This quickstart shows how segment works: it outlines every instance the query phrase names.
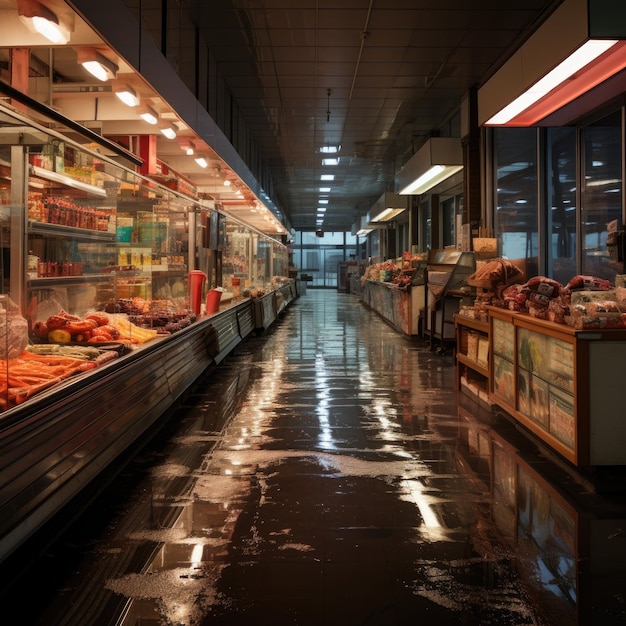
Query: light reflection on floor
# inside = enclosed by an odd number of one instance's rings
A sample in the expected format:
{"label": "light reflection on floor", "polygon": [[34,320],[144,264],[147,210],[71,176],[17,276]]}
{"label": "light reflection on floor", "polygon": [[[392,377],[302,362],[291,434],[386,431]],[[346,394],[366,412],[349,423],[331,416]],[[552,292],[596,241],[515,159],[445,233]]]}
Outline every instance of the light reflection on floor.
{"label": "light reflection on floor", "polygon": [[[626,515],[621,500],[590,495],[546,461],[507,421],[483,412],[468,400],[457,401],[452,358],[432,353],[420,340],[403,338],[350,295],[314,290],[294,303],[278,326],[238,351],[177,416],[178,428],[123,476],[129,499],[117,501],[107,492],[112,514],[104,534],[92,537],[84,527],[85,552],[77,555],[75,568],[61,580],[47,581],[51,599],[32,619],[33,624],[203,625],[254,624],[478,624],[558,626],[626,623],[626,591],[614,581],[626,573]],[[579,510],[567,491],[579,492],[588,509]]]}

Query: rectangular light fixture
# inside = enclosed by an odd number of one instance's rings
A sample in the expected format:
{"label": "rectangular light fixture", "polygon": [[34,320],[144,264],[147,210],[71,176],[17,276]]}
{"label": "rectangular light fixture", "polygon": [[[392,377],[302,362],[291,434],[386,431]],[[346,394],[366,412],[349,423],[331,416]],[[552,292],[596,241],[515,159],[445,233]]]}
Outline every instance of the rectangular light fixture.
{"label": "rectangular light fixture", "polygon": [[36,0],[18,0],[17,3],[18,14],[23,23],[32,31],[41,35],[54,44],[59,45],[64,45],[68,43],[70,37],[68,28],[62,23],[54,12]]}
{"label": "rectangular light fixture", "polygon": [[616,40],[588,40],[563,61],[510,103],[485,122],[485,125],[504,125],[531,126],[613,75],[626,67],[626,45]]}
{"label": "rectangular light fixture", "polygon": [[325,154],[334,154],[340,151],[341,146],[335,145],[326,145],[328,146],[324,146],[320,147],[319,152]]}
{"label": "rectangular light fixture", "polygon": [[478,91],[478,112],[480,125],[505,126],[533,126],[622,70],[626,69],[626,28],[622,3],[611,3],[604,0],[564,0],[523,44]]}
{"label": "rectangular light fixture", "polygon": [[335,177],[334,175],[330,174],[323,174],[320,176],[320,180],[325,181],[333,181]]}
{"label": "rectangular light fixture", "polygon": [[159,127],[160,132],[167,138],[172,140],[175,139],[177,134],[176,129],[172,124],[166,123]]}
{"label": "rectangular light fixture", "polygon": [[139,112],[139,116],[146,122],[152,125],[157,124],[158,120],[158,115],[150,106],[146,106]]}
{"label": "rectangular light fixture", "polygon": [[409,160],[402,168],[396,177],[395,185],[399,195],[419,195],[428,191],[459,171],[463,169],[463,156],[461,142],[459,138],[434,137],[429,139]]}
{"label": "rectangular light fixture", "polygon": [[140,101],[138,96],[136,92],[133,88],[128,85],[118,85],[113,87],[113,91],[118,99],[125,104],[130,107],[134,107],[138,105]]}
{"label": "rectangular light fixture", "polygon": [[77,61],[93,76],[103,82],[114,79],[119,68],[115,63],[93,48],[77,48]]}
{"label": "rectangular light fixture", "polygon": [[378,199],[372,207],[369,213],[369,223],[388,221],[392,219],[407,209],[407,198],[391,192],[386,192]]}
{"label": "rectangular light fixture", "polygon": [[322,165],[325,166],[335,166],[339,164],[339,158],[325,158],[323,159],[322,160]]}
{"label": "rectangular light fixture", "polygon": [[195,162],[201,167],[204,168],[208,167],[208,161],[206,156],[201,154],[200,154],[195,158]]}
{"label": "rectangular light fixture", "polygon": [[331,189],[331,187],[320,187],[319,190],[320,193],[330,193]]}

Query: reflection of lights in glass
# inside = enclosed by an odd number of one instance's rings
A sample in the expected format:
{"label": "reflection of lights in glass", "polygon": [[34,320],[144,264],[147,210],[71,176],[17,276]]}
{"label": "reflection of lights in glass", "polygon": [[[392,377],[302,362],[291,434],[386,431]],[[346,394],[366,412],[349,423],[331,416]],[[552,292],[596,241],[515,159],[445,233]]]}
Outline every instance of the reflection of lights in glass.
{"label": "reflection of lights in glass", "polygon": [[204,549],[204,544],[196,544],[193,549],[190,560],[190,569],[194,569],[198,567],[202,562],[203,555]]}

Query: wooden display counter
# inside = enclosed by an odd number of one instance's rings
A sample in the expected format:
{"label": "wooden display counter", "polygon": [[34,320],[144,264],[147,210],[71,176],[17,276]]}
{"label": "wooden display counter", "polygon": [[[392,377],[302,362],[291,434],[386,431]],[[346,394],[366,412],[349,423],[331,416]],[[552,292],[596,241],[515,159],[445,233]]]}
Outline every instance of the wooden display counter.
{"label": "wooden display counter", "polygon": [[365,280],[361,297],[363,303],[376,312],[398,330],[408,335],[420,335],[420,324],[423,314],[425,303],[425,289],[423,285],[412,286],[408,289],[400,288],[394,284],[378,281]]}
{"label": "wooden display counter", "polygon": [[626,436],[625,401],[621,393],[624,377],[621,365],[626,359],[626,330],[575,330],[569,326],[537,319],[528,315],[488,306],[490,347],[489,360],[489,398],[565,458],[577,466],[626,465]]}
{"label": "wooden display counter", "polygon": [[456,313],[454,319],[456,334],[456,373],[457,389],[481,403],[487,408],[491,408],[493,403],[489,396],[489,381],[490,377],[489,366],[489,323],[467,317]]}

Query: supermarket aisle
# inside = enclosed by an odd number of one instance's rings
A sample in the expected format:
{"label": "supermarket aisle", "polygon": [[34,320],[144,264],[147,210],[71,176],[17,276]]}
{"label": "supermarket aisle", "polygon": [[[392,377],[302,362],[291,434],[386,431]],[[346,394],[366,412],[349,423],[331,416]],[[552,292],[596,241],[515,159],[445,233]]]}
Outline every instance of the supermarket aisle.
{"label": "supermarket aisle", "polygon": [[214,625],[281,624],[347,626],[360,624],[517,625],[623,624],[626,620],[626,594],[620,579],[626,571],[623,499],[593,496],[542,456],[505,420],[482,412],[469,400],[457,401],[452,357],[436,355],[418,339],[403,338],[350,295],[311,290],[291,307],[281,322],[262,337],[252,339],[213,374],[168,425],[166,432],[126,469],[123,475],[29,573],[23,599],[14,591],[11,602],[23,606],[24,623],[35,625]]}

